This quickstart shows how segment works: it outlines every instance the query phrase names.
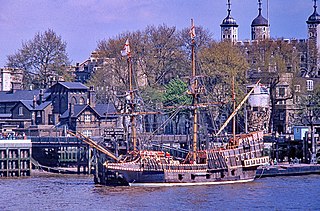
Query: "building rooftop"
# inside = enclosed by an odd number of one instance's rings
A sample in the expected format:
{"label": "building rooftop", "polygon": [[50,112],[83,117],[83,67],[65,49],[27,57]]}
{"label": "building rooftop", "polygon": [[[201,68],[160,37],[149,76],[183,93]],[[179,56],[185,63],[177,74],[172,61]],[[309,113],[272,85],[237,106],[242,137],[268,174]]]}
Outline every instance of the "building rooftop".
{"label": "building rooftop", "polygon": [[[34,96],[38,97],[40,93],[40,90],[18,90],[14,92],[9,92],[1,91],[0,94],[0,102],[14,102],[12,103],[18,102],[21,100],[33,100]],[[45,92],[43,98],[44,101],[50,94],[50,93]]]}
{"label": "building rooftop", "polygon": [[238,27],[238,26],[235,19],[231,16],[231,5],[230,0],[228,2],[228,13],[227,17],[223,20],[221,25],[219,26],[224,27]]}
{"label": "building rooftop", "polygon": [[58,84],[60,84],[66,88],[69,89],[83,89],[87,90],[88,88],[88,87],[79,82],[58,82]]}
{"label": "building rooftop", "polygon": [[320,16],[317,11],[317,7],[316,2],[315,0],[314,7],[314,11],[312,15],[310,16],[309,17],[307,21],[307,24],[320,24]]}
{"label": "building rooftop", "polygon": [[262,11],[261,4],[262,4],[260,0],[259,1],[259,13],[257,17],[253,20],[251,25],[252,27],[257,26],[269,26],[268,20],[263,17],[262,15]]}

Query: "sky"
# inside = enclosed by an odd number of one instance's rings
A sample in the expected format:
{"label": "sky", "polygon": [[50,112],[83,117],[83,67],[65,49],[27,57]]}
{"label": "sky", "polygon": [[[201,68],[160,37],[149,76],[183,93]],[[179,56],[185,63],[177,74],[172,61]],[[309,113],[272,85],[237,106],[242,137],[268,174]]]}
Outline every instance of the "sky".
{"label": "sky", "polygon": [[[91,53],[96,48],[99,41],[117,36],[123,32],[141,30],[150,25],[158,26],[164,24],[170,27],[174,26],[178,29],[189,27],[191,18],[193,18],[196,26],[201,26],[211,32],[215,40],[220,40],[220,24],[227,15],[227,0],[0,0],[0,68],[6,65],[7,57],[21,49],[23,42],[33,39],[36,33],[51,29],[67,43],[67,52],[72,63],[82,62],[89,58]],[[305,39],[307,35],[307,28],[306,21],[313,11],[313,0],[269,0],[270,33],[272,38],[290,38]],[[245,40],[250,39],[250,26],[252,21],[258,14],[258,5],[257,0],[231,0],[231,14],[236,20],[239,25],[239,40]],[[263,16],[267,19],[267,1],[263,0]]]}

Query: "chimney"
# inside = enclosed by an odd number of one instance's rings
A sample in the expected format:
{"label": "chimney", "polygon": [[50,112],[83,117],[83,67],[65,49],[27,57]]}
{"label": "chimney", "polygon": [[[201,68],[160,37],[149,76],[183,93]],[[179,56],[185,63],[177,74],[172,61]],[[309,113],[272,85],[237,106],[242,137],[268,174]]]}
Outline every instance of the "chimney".
{"label": "chimney", "polygon": [[32,106],[35,110],[36,104],[37,106],[36,99],[36,95],[34,95],[33,98],[33,104]]}
{"label": "chimney", "polygon": [[94,88],[94,86],[90,86],[88,94],[89,104],[92,108],[96,106],[96,94]]}
{"label": "chimney", "polygon": [[42,89],[40,89],[39,96],[39,105],[42,104],[43,100],[44,90]]}
{"label": "chimney", "polygon": [[74,112],[74,105],[71,103],[69,103],[69,117],[73,116]]}

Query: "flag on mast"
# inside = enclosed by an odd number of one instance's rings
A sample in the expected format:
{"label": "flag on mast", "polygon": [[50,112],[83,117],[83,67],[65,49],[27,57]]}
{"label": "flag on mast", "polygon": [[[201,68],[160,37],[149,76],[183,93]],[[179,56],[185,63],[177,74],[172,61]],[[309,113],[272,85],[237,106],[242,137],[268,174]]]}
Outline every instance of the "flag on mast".
{"label": "flag on mast", "polygon": [[190,32],[191,39],[194,39],[196,36],[194,23],[192,18],[191,20],[191,28],[189,34]]}
{"label": "flag on mast", "polygon": [[121,55],[124,56],[130,56],[131,51],[130,50],[129,39],[127,39],[125,44],[123,50],[121,50]]}

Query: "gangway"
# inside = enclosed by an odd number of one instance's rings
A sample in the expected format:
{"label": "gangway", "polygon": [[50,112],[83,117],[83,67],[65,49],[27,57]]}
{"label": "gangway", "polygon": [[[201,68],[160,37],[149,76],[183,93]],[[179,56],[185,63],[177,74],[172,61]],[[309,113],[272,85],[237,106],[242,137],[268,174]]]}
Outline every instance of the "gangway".
{"label": "gangway", "polygon": [[91,147],[94,148],[110,157],[111,158],[118,162],[121,160],[110,151],[97,143],[95,141],[79,132],[76,134],[68,130],[67,133],[75,137],[76,137],[81,140],[87,144]]}
{"label": "gangway", "polygon": [[79,174],[79,172],[75,170],[70,170],[70,168],[53,167],[42,165],[36,160],[35,159],[31,157],[30,159],[32,164],[33,164],[36,169],[42,170],[47,172],[63,174]]}

